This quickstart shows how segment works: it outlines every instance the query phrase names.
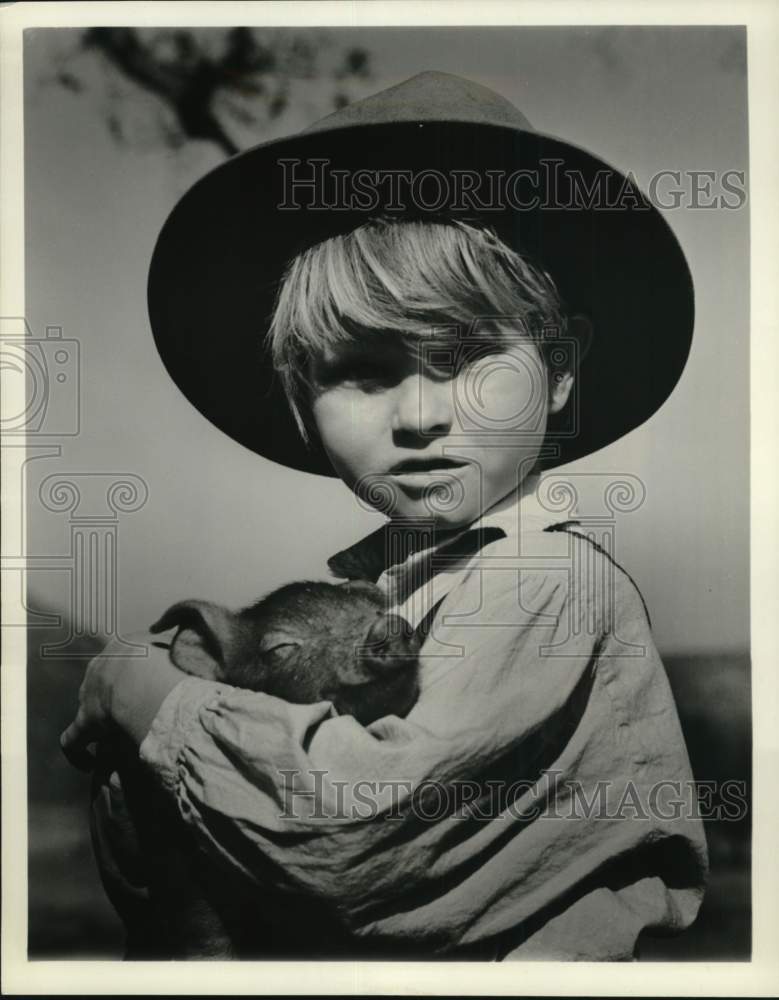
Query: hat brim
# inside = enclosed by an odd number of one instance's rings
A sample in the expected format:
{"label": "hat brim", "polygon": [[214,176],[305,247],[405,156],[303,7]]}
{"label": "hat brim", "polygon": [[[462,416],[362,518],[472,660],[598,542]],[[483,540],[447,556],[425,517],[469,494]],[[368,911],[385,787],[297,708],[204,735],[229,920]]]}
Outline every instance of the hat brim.
{"label": "hat brim", "polygon": [[[508,176],[519,169],[545,177],[579,177],[579,198],[571,199],[571,189],[542,190],[534,205],[528,186],[508,204],[504,197],[478,213],[511,247],[531,254],[553,276],[569,311],[587,314],[593,325],[592,343],[579,368],[573,402],[550,424],[549,439],[557,449],[547,466],[560,465],[596,451],[643,424],[665,401],[680,377],[690,350],[694,316],[693,287],[685,257],[673,232],[655,207],[636,195],[629,179],[590,153],[562,141],[523,129],[475,123],[429,121],[422,123],[385,123],[311,132],[257,146],[225,162],[196,183],[178,202],[162,229],[150,265],[148,300],[152,331],[163,363],[180,390],[208,420],[242,445],[275,462],[319,475],[336,475],[318,441],[303,442],[267,352],[266,335],[282,270],[294,254],[335,234],[349,231],[377,210],[305,208],[282,210],[279,206],[290,200],[289,171],[279,161],[325,159],[328,171],[438,171],[449,178],[455,171]],[[473,207],[448,207],[445,214],[473,217]]]}

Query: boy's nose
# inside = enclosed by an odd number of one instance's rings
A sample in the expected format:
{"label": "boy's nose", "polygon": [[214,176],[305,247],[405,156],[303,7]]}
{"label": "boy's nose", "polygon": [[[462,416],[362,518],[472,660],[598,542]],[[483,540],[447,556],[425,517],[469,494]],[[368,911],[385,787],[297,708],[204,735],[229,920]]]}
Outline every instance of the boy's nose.
{"label": "boy's nose", "polygon": [[416,373],[408,376],[396,386],[392,428],[397,433],[411,433],[417,435],[441,436],[448,433],[451,429],[453,421],[453,407],[452,386],[450,382],[444,379],[434,380]]}

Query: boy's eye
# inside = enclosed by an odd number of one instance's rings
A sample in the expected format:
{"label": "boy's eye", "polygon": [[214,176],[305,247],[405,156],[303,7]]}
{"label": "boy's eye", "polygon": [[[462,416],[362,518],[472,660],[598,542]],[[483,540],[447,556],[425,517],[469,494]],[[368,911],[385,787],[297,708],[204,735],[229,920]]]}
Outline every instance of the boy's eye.
{"label": "boy's eye", "polygon": [[368,360],[363,360],[345,363],[341,370],[340,375],[343,380],[363,381],[369,381],[386,379],[390,376],[388,369],[380,364],[376,361]]}
{"label": "boy's eye", "polygon": [[462,344],[458,353],[455,366],[457,373],[467,367],[501,354],[506,350],[503,345],[495,343],[476,343],[474,344]]}
{"label": "boy's eye", "polygon": [[472,344],[466,343],[457,344],[445,349],[440,348],[432,350],[428,353],[424,360],[426,368],[432,377],[447,378],[454,378],[473,365],[502,352],[504,348],[496,344],[486,344],[481,342]]}
{"label": "boy's eye", "polygon": [[397,368],[390,360],[382,358],[359,357],[341,359],[317,365],[315,369],[316,382],[325,387],[330,387],[345,383],[368,387],[374,386],[378,387],[394,385],[402,377]]}
{"label": "boy's eye", "polygon": [[477,362],[504,350],[501,346],[493,342],[478,341],[472,343],[430,342],[422,348],[411,349],[401,344],[388,345],[379,343],[372,344],[370,350],[345,351],[317,360],[313,365],[314,380],[322,389],[342,385],[354,386],[364,391],[374,391],[394,387],[410,374],[420,372],[434,379],[452,379]]}

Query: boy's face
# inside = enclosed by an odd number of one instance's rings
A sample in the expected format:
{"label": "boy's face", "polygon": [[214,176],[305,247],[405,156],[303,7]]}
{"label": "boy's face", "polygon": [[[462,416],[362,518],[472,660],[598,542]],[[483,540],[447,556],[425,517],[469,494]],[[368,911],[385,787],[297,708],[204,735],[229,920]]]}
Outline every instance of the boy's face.
{"label": "boy's face", "polygon": [[424,340],[412,347],[397,335],[371,335],[356,343],[329,350],[311,365],[310,375],[313,388],[311,408],[316,428],[337,473],[358,496],[392,518],[431,518],[439,529],[464,527],[516,488],[534,466],[546,429],[547,415],[565,405],[573,381],[569,374],[550,383],[538,347],[526,338],[514,337],[498,348],[449,339]]}

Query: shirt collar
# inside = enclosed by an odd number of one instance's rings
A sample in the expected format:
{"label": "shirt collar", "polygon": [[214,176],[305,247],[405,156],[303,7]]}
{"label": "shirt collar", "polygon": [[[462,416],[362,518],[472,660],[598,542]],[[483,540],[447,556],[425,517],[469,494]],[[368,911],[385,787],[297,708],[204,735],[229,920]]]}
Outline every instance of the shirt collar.
{"label": "shirt collar", "polygon": [[[469,533],[483,529],[499,529],[505,537],[528,531],[543,531],[555,525],[573,522],[571,512],[564,516],[545,507],[538,498],[542,481],[540,475],[534,474],[525,479],[518,490],[513,492],[484,513],[470,525],[458,531],[441,533],[434,546],[447,545]],[[392,565],[403,562],[412,553],[399,550],[398,545],[388,545],[388,535],[391,524],[388,522],[353,545],[333,555],[327,563],[331,573],[338,578],[367,580],[374,582]]]}

